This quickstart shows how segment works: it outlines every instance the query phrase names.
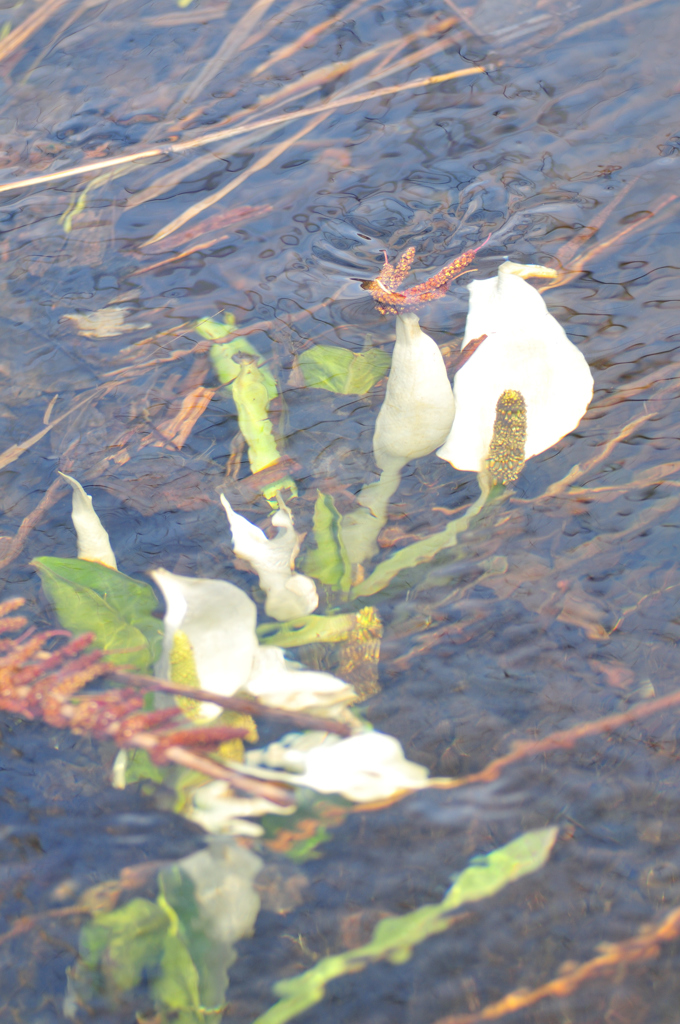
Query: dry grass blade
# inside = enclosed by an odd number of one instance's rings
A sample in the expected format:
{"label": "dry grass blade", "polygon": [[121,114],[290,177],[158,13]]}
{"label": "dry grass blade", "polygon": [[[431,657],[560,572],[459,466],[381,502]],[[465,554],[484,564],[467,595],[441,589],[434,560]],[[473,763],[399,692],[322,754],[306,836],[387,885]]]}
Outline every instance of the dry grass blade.
{"label": "dry grass blade", "polygon": [[600,16],[578,24],[556,36],[552,42],[557,43],[578,35],[593,28],[609,22],[634,11],[648,7],[655,3],[659,2],[659,0],[636,0],[636,2],[630,3]]}
{"label": "dry grass blade", "polygon": [[13,445],[0,454],[0,469],[4,469],[15,461],[30,448],[40,441],[44,436],[65,419],[94,399],[98,394],[103,393],[101,388],[97,388],[80,401],[71,406],[67,411],[55,419],[50,421],[43,429],[25,441],[18,444]]}
{"label": "dry grass blade", "polygon": [[[155,179],[153,183],[129,198],[127,202],[127,208],[132,209],[146,202],[156,198],[192,176],[200,173],[204,168],[218,160],[224,161],[242,148],[243,142],[237,139],[226,144],[211,152],[206,153],[198,157],[181,167],[177,167]],[[276,126],[266,128],[253,132],[248,141],[249,146],[263,141],[276,130]]]}
{"label": "dry grass blade", "polygon": [[263,128],[287,123],[319,113],[331,112],[341,107],[363,102],[468,76],[486,73],[486,67],[471,67],[443,74],[425,77],[408,82],[369,91],[308,107],[302,110],[262,119],[251,124],[237,126],[214,132],[207,133],[179,143],[172,143],[130,154],[81,165],[68,169],[38,175],[8,183],[0,184],[0,193],[52,182],[70,177],[83,175],[102,169],[181,153],[233,137],[257,131]]}
{"label": "dry grass blade", "polygon": [[206,62],[197,77],[191,82],[182,95],[180,102],[186,104],[194,101],[207,85],[237,53],[245,47],[248,36],[273,4],[275,0],[258,0],[247,9],[239,20],[228,33],[216,54]]}
{"label": "dry grass blade", "polygon": [[[644,925],[636,936],[616,943],[600,943],[598,956],[581,964],[565,963],[559,976],[534,989],[521,988],[509,993],[499,1001],[487,1005],[477,1012],[450,1015],[439,1019],[434,1024],[480,1024],[485,1021],[496,1020],[534,1005],[545,998],[564,998],[572,994],[585,982],[616,972],[621,972],[625,965],[646,962],[660,955],[660,944],[677,940],[680,935],[680,908],[676,907],[667,914],[657,926]],[[617,1015],[616,1020],[625,1020]]]}
{"label": "dry grass blade", "polygon": [[[250,117],[259,108],[265,106],[271,111],[294,96],[298,98],[334,81],[358,67],[391,50],[396,46],[401,49],[421,39],[430,37],[434,34],[445,35],[457,23],[457,19],[443,19],[396,40],[392,39],[361,52],[349,60],[334,62],[312,70],[276,91],[262,97],[256,106],[247,112]],[[396,73],[441,50],[450,46],[453,41],[449,38],[444,38],[428,47],[418,50],[397,64],[380,69],[380,77]],[[342,95],[350,93],[376,78],[378,72],[375,67],[368,75],[344,89]]]}
{"label": "dry grass blade", "polygon": [[61,492],[65,486],[64,482],[59,476],[50,486],[37,506],[23,519],[17,532],[11,540],[0,557],[0,569],[4,569],[8,565],[20,554],[30,533],[38,524],[47,510],[59,500]]}
{"label": "dry grass blade", "polygon": [[366,4],[367,0],[353,0],[343,8],[338,13],[306,31],[293,42],[279,48],[264,62],[255,69],[254,76],[258,76],[278,62],[292,56],[300,50],[310,46],[325,32],[336,24],[348,18]]}
{"label": "dry grass blade", "polygon": [[222,188],[204,198],[190,207],[159,231],[143,245],[153,244],[168,236],[200,213],[222,199],[237,188],[254,174],[268,166],[297,142],[312,131],[327,118],[328,114],[323,112],[289,139],[283,141],[273,146],[248,168]]}
{"label": "dry grass blade", "polygon": [[66,0],[46,0],[18,26],[10,32],[0,44],[0,61],[12,54],[28,40],[32,34],[39,30],[66,2]]}

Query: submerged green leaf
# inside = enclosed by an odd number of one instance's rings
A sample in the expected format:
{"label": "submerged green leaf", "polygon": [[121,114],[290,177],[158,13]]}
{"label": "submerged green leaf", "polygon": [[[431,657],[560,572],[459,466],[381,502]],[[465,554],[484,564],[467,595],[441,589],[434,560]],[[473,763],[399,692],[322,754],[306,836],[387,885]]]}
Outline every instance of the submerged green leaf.
{"label": "submerged green leaf", "polygon": [[[444,530],[404,547],[378,565],[370,575],[352,589],[352,597],[365,597],[377,593],[385,588],[400,574],[434,558],[438,553],[447,548],[456,546],[460,534],[465,532],[474,518],[483,508],[489,497],[489,489],[482,486],[482,492],[476,502],[462,515],[450,522]],[[400,582],[407,588],[413,586],[415,581],[405,574]]]}
{"label": "submerged green leaf", "polygon": [[102,564],[78,559],[43,556],[33,560],[32,565],[38,570],[45,593],[54,606],[60,624],[74,634],[93,633],[95,646],[106,652],[107,660],[113,664],[130,667],[139,672],[148,672],[160,655],[163,635],[162,623],[151,614],[158,607],[155,593],[149,585],[131,578]]}
{"label": "submerged green leaf", "polygon": [[337,510],[332,497],[319,491],[315,505],[313,525],[313,532],[317,547],[307,553],[304,565],[306,573],[336,590],[348,591],[351,584],[351,567],[340,532],[341,517]]}
{"label": "submerged green leaf", "polygon": [[166,914],[157,904],[142,898],[136,898],[114,911],[99,915],[81,929],[79,943],[80,958],[85,968],[92,972],[101,971],[100,982],[109,993],[124,993],[136,987],[140,982],[144,972],[156,966],[161,956],[165,937],[170,923]]}
{"label": "submerged green leaf", "polygon": [[239,372],[232,385],[232,392],[237,409],[239,426],[248,446],[248,455],[251,471],[256,473],[277,462],[280,458],[269,417],[269,408],[270,396],[262,372],[258,367],[254,358],[240,364]]}
{"label": "submerged green leaf", "polygon": [[194,329],[200,336],[208,340],[218,341],[233,333],[236,328],[235,323],[235,316],[231,313],[225,313],[222,321],[207,317],[201,319],[196,322]]}
{"label": "submerged green leaf", "polygon": [[335,615],[310,615],[280,623],[264,623],[257,627],[257,635],[261,643],[287,648],[320,642],[339,642],[347,640],[357,623],[357,616],[354,612]]}
{"label": "submerged green leaf", "polygon": [[298,364],[307,386],[325,389],[338,394],[366,394],[389,369],[391,358],[389,354],[377,348],[361,353],[353,353],[349,350],[335,346],[316,345],[304,351],[298,358]]}
{"label": "submerged green leaf", "polygon": [[376,926],[371,940],[365,945],[344,953],[324,958],[303,974],[281,981],[274,986],[275,993],[283,998],[256,1020],[253,1024],[284,1024],[323,1000],[327,983],[336,978],[362,970],[371,963],[383,960],[396,964],[405,962],[411,957],[414,946],[449,927],[451,923],[450,913],[463,904],[488,898],[512,882],[541,868],[548,859],[558,833],[556,826],[528,832],[486,856],[477,858],[457,877],[441,903],[423,906],[407,914],[386,919]]}
{"label": "submerged green leaf", "polygon": [[259,352],[246,338],[239,337],[225,344],[214,344],[210,351],[210,359],[221,383],[227,385],[232,384],[241,370],[241,361],[234,358],[234,356],[243,355],[255,358],[258,367],[270,401],[278,394],[276,383],[270,371],[263,365],[265,361]]}

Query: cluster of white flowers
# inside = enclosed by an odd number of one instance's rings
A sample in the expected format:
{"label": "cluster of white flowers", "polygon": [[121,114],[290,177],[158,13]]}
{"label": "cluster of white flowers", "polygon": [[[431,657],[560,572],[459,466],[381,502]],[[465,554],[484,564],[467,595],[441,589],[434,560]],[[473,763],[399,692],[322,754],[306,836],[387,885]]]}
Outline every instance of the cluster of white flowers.
{"label": "cluster of white flowers", "polygon": [[[435,451],[456,468],[487,473],[504,483],[517,477],[525,460],[549,448],[579,423],[593,394],[593,379],[586,361],[548,310],[540,293],[525,281],[528,276],[556,276],[546,268],[505,262],[493,279],[473,282],[463,347],[484,337],[456,374],[452,390],[439,348],[421,329],[415,314],[397,316],[396,343],[384,402],[377,418],[372,446],[382,479],[361,491],[359,512],[343,518],[345,541],[352,561],[362,561],[371,551],[405,463]],[[380,800],[428,785],[427,769],[407,760],[397,739],[366,727],[347,708],[357,698],[353,687],[329,674],[307,670],[286,660],[282,648],[260,645],[256,633],[257,607],[243,591],[226,581],[190,578],[159,569],[150,573],[165,597],[164,646],[156,674],[169,679],[179,639],[188,649],[200,688],[220,696],[248,695],[271,707],[344,719],[354,733],[343,740],[333,733],[314,731],[291,734],[263,749],[249,751],[239,770],[361,803]],[[301,539],[296,533],[291,513],[281,500],[271,523],[279,529],[273,540],[233,509],[222,495],[236,555],[250,563],[266,596],[265,611],[279,622],[309,614],[318,606],[315,582],[294,570]],[[209,782],[195,792],[187,815],[209,831],[260,835],[261,827],[250,819],[269,812],[285,813],[267,800],[236,797],[223,782]],[[62,474],[73,489],[73,520],[78,540],[78,557],[117,568],[108,537],[79,481]],[[201,703],[202,720],[214,719],[222,710],[217,704]]]}

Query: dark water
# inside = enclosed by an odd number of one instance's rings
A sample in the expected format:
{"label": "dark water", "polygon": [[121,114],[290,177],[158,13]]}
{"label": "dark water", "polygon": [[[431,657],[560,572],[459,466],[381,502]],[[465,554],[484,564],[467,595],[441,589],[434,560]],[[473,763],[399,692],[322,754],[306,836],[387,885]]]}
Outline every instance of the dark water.
{"label": "dark water", "polygon": [[[478,64],[489,72],[340,108],[210,210],[207,216],[241,206],[264,207],[222,232],[230,236],[160,268],[144,269],[183,249],[171,240],[150,254],[138,246],[193,203],[222,188],[308,121],[297,121],[250,141],[217,144],[218,159],[191,167],[204,148],[131,170],[94,188],[67,232],[60,220],[84,185],[72,178],[0,195],[1,415],[3,450],[41,431],[46,405],[58,393],[53,418],[103,382],[114,382],[0,472],[1,533],[11,538],[63,467],[85,483],[108,530],[122,570],[136,575],[156,566],[253,585],[232,563],[223,513],[216,500],[237,426],[233,406],[218,392],[180,451],[147,443],[192,386],[217,384],[185,323],[229,308],[270,362],[284,393],[286,453],[299,463],[296,523],[309,530],[317,487],[333,489],[342,512],[374,470],[369,451],[379,392],[358,399],[299,389],[293,356],[314,341],[361,349],[367,336],[389,344],[393,323],[380,317],[356,280],[374,276],[382,255],[416,245],[418,271],[439,267],[495,232],[474,266],[489,277],[504,258],[579,271],[544,297],[586,357],[595,377],[595,401],[576,432],[527,464],[512,494],[476,523],[459,547],[423,569],[408,592],[395,587],[374,599],[385,626],[380,693],[365,706],[368,718],[438,776],[475,772],[518,739],[536,738],[676,690],[678,674],[679,384],[678,155],[678,8],[669,1],[625,5],[484,0],[471,6],[369,4],[255,78],[259,63],[340,8],[320,1],[287,13],[275,3],[251,31],[262,36],[238,51],[194,99],[186,91],[248,5],[221,10],[197,0],[182,13],[169,0],[89,6],[66,3],[3,62],[3,182],[207,130],[305,73],[419,31],[437,18],[461,17],[442,50],[383,80],[377,68],[385,54],[394,62],[439,36],[381,54],[279,110],[328,99],[366,75],[361,91]],[[601,942],[621,941],[680,902],[680,818],[676,715],[670,711],[511,768],[496,783],[417,794],[385,810],[351,814],[318,859],[298,869],[308,878],[302,903],[286,915],[264,910],[232,969],[227,1019],[248,1024],[272,1002],[271,985],[327,954],[365,941],[377,919],[441,899],[453,871],[530,827],[558,823],[561,837],[548,867],[476,908],[462,925],[424,943],[405,966],[378,965],[337,982],[304,1021],[427,1024],[554,978],[564,960],[588,960]],[[115,793],[107,784],[113,749],[4,716],[2,726],[1,912],[5,931],[17,917],[72,902],[79,892],[137,862],[174,859],[202,846],[202,834],[180,818],[154,808],[135,788]],[[679,943],[670,941],[655,958],[586,983],[566,999],[545,1001],[509,1019],[567,1024],[675,1024],[679,992]],[[60,1021],[65,970],[75,957],[77,926],[65,919],[55,919],[0,947],[3,1020]],[[432,456],[407,467],[383,542],[398,546],[443,528],[477,493],[477,481]],[[53,621],[28,562],[38,554],[75,554],[65,490],[2,573],[4,596],[21,594],[38,624]],[[101,310],[107,303],[127,305],[129,321],[152,326],[106,339],[84,338],[66,316]],[[424,328],[443,344],[462,335],[468,293],[459,285],[421,315]],[[159,176],[182,169],[168,191],[138,203]],[[240,509],[262,521],[268,507],[243,500]],[[25,8],[7,8],[5,18],[17,26]]]}

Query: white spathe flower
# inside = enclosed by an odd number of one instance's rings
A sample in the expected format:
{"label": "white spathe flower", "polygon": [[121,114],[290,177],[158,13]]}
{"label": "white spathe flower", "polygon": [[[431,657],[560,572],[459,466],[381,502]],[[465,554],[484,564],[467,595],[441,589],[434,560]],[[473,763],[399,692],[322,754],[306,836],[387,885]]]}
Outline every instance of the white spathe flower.
{"label": "white spathe flower", "polygon": [[447,438],[453,420],[454,401],[443,357],[436,342],[422,331],[417,316],[405,312],[396,317],[396,338],[384,401],[377,417],[373,440],[374,459],[382,472],[379,480],[363,487],[357,499],[360,508],[344,516],[342,522],[342,537],[350,562],[358,565],[377,553],[377,538],[386,521],[390,500],[400,485],[402,467],[411,460],[430,454]]}
{"label": "white spathe flower", "polygon": [[319,599],[314,581],[308,577],[293,571],[295,560],[300,548],[300,538],[295,531],[291,513],[279,497],[280,507],[272,518],[272,524],[278,528],[277,536],[270,540],[262,530],[234,511],[225,496],[221,494],[221,501],[229,520],[235,554],[249,563],[258,576],[260,584],[266,595],[265,612],[279,622],[309,614],[317,608]]}
{"label": "white spathe flower", "polygon": [[[191,645],[197,674],[202,688],[222,696],[231,696],[244,686],[251,674],[258,645],[255,629],[257,613],[255,605],[243,591],[226,581],[190,578],[174,574],[164,569],[157,569],[150,574],[161,590],[166,602],[164,643],[163,654],[157,668],[158,675],[168,678],[170,657],[176,630],[182,630]],[[223,710],[217,705],[203,702],[200,706],[202,717],[216,717]]]}
{"label": "white spathe flower", "polygon": [[[427,769],[406,759],[400,744],[394,737],[375,731],[367,731],[344,739],[318,732],[291,735],[261,751],[251,751],[246,756],[246,763],[256,775],[270,779],[277,779],[308,787],[322,793],[337,793],[354,802],[363,803],[386,799],[402,791],[424,788],[429,784]],[[281,766],[285,772],[266,770]],[[257,769],[258,763],[268,767]]]}
{"label": "white spathe flower", "polygon": [[[485,469],[492,445],[499,399],[509,394],[511,402],[503,430],[513,434],[513,422],[522,424],[514,440],[521,434],[520,452],[512,480],[516,477],[523,461],[551,447],[578,425],[592,397],[593,378],[584,356],[569,340],[563,328],[549,312],[540,293],[523,278],[531,276],[554,277],[555,272],[543,267],[505,262],[499,268],[497,278],[473,281],[469,286],[470,304],[462,347],[485,334],[486,339],[456,374],[454,382],[455,415],[450,434],[437,454],[457,469],[480,472]],[[512,404],[518,393],[523,398],[524,411]]]}
{"label": "white spathe flower", "polygon": [[246,692],[266,705],[291,711],[328,712],[343,708],[357,696],[354,689],[347,683],[329,674],[298,668],[285,661],[283,649],[273,646],[261,646],[256,655],[253,671],[244,688]]}
{"label": "white spathe flower", "polygon": [[81,484],[74,478],[62,472],[58,472],[60,476],[69,483],[72,489],[72,520],[76,532],[77,544],[77,555],[79,559],[100,563],[115,570],[117,566],[116,559],[111,547],[108,534],[94,510],[92,497],[85,492]]}
{"label": "white spathe flower", "polygon": [[454,417],[454,404],[445,364],[438,345],[421,330],[418,317],[411,313],[404,313],[396,317],[396,338],[384,401],[377,418],[373,441],[374,454],[377,465],[384,470],[397,463],[402,466],[412,459],[424,456],[434,451],[448,435]]}

